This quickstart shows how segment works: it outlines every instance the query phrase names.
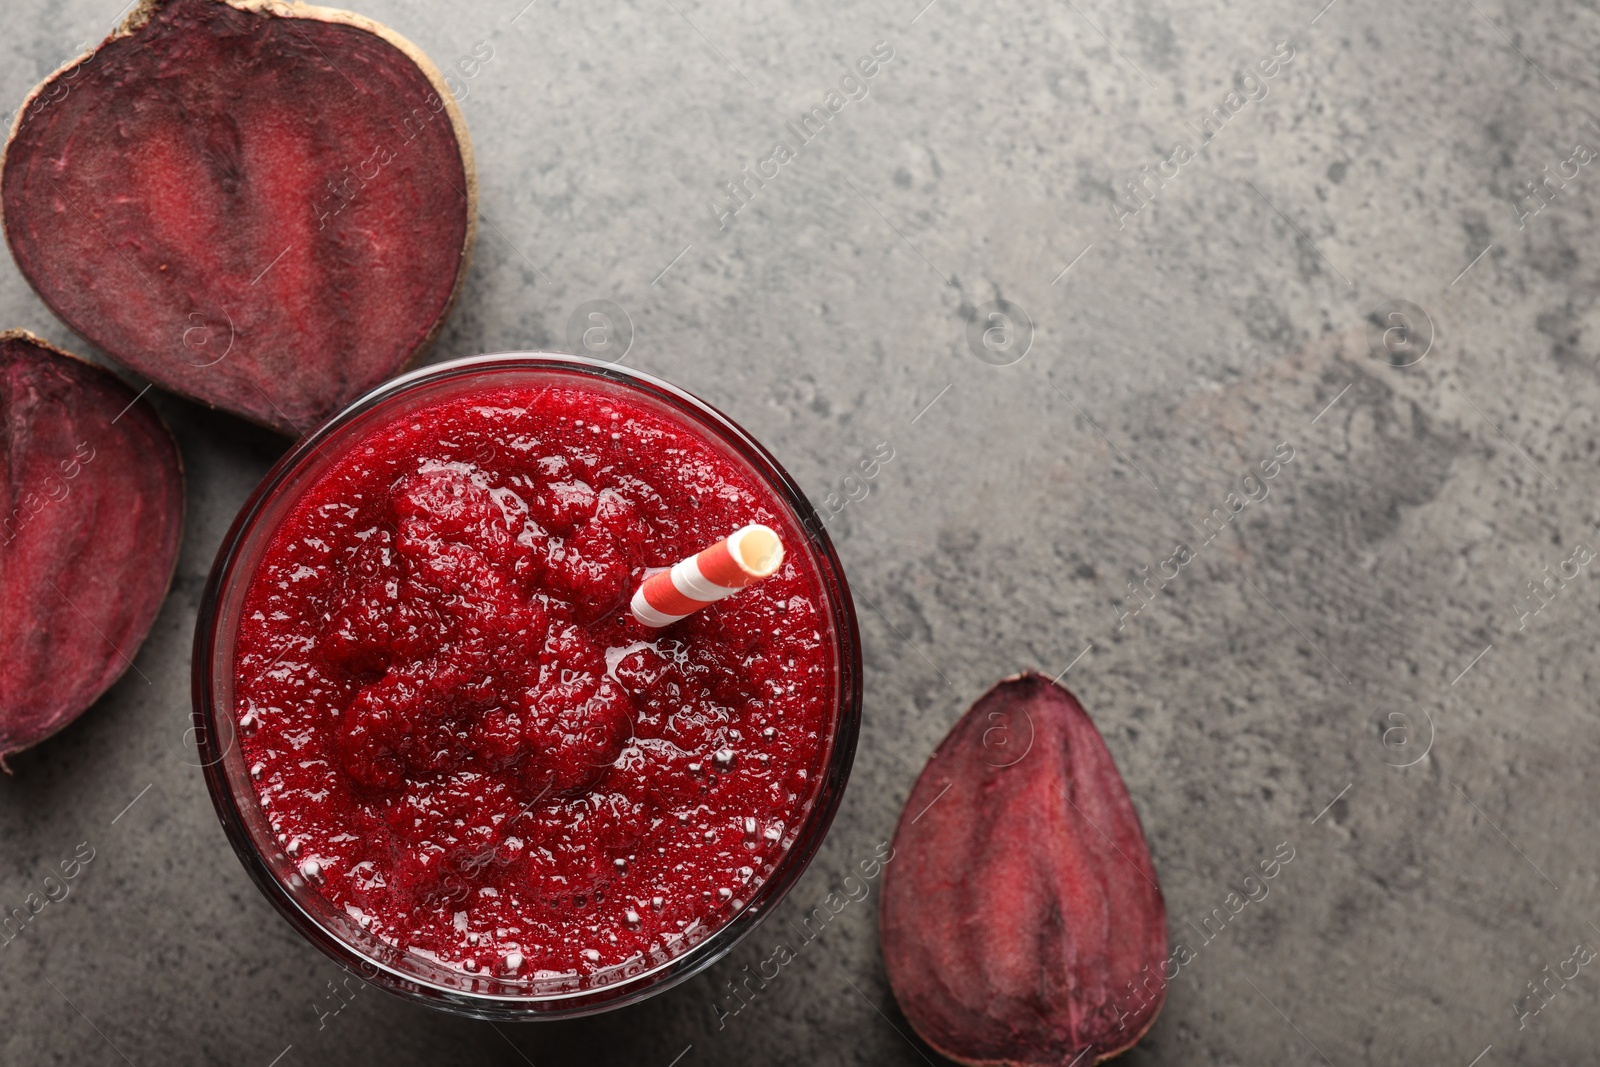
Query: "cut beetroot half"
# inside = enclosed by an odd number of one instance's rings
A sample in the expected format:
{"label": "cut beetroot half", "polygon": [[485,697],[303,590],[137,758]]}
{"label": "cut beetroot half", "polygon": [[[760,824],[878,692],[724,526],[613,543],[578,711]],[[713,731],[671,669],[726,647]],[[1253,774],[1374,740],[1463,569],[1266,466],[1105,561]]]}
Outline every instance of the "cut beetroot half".
{"label": "cut beetroot half", "polygon": [[463,281],[476,228],[475,181],[464,119],[438,71],[413,45],[384,27],[349,12],[262,0],[146,0],[106,41],[38,86],[23,104],[6,148],[0,187],[6,237],[21,271],[51,309],[110,356],[168,389],[291,434],[305,432],[415,359],[435,337]]}
{"label": "cut beetroot half", "polygon": [[1164,999],[1168,958],[1165,908],[1142,828],[1119,772],[1093,723],[1070,692],[1031,672],[997,684],[961,718],[935,751],[910,794],[895,834],[893,861],[886,866],[879,930],[887,973],[897,1001],[917,1032],[942,1054],[961,1063],[1023,1067],[1083,1067],[1127,1050],[1152,1026]]}
{"label": "cut beetroot half", "polygon": [[154,410],[115,376],[20,330],[0,333],[0,619],[0,758],[38,743],[76,718],[130,667],[157,614],[171,580],[181,539],[184,498],[181,463],[173,438]]}

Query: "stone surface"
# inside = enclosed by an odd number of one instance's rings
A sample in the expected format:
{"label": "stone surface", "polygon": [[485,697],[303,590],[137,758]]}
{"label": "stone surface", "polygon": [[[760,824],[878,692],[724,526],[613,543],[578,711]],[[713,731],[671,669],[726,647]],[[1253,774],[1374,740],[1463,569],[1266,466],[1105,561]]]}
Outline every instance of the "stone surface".
{"label": "stone surface", "polygon": [[[896,458],[829,522],[858,596],[868,667],[865,725],[853,780],[829,842],[778,914],[710,973],[624,1014],[556,1025],[495,1027],[434,1014],[367,989],[329,1015],[337,969],[275,916],[225,844],[188,737],[190,640],[200,586],[233,513],[285,444],[267,433],[151,391],[180,439],[189,476],[190,520],[174,589],[132,671],[87,715],[0,780],[0,909],[17,908],[86,841],[95,858],[0,951],[3,1063],[922,1064],[888,992],[875,938],[876,893],[847,907],[737,1015],[727,992],[886,839],[925,757],[968,704],[999,677],[1031,666],[1063,677],[1098,721],[1145,823],[1174,928],[1191,949],[1158,1022],[1128,1064],[1583,1063],[1600,1034],[1593,980],[1546,977],[1600,936],[1591,770],[1599,592],[1588,566],[1545,604],[1521,599],[1528,582],[1598,541],[1595,462],[1600,376],[1599,166],[1593,65],[1600,29],[1591,5],[1162,2],[761,5],[701,0],[502,0],[460,9],[396,0],[362,9],[413,39],[454,76],[477,148],[484,225],[466,289],[433,357],[570,345],[568,319],[588,300],[613,300],[633,323],[626,363],[698,391],[764,440],[819,504],[884,440]],[[0,75],[6,107],[115,19],[115,3],[11,0]],[[894,56],[803,148],[788,129],[880,41]],[[5,261],[0,267],[0,321],[85,352]],[[778,139],[800,149],[736,214],[716,185],[769,158]],[[1264,898],[1231,915],[1228,894],[1283,842],[1295,852]],[[1171,570],[1180,540],[1193,555],[1137,615],[1119,617],[1129,580]],[[1241,477],[1285,441],[1295,455],[1245,504]],[[1228,121],[1195,159],[1173,157],[1215,106]],[[1235,83],[1283,40],[1294,56],[1269,79]],[[1382,305],[1403,299],[1426,310],[1410,337]],[[1169,160],[1137,203],[1118,191]],[[1551,173],[1549,205],[1519,196]]]}

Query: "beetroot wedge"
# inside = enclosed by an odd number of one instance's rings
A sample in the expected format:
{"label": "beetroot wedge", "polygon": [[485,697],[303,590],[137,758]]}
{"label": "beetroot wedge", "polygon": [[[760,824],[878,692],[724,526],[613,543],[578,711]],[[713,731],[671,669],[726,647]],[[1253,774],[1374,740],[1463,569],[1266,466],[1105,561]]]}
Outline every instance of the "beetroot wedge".
{"label": "beetroot wedge", "polygon": [[879,931],[888,977],[900,1007],[919,1034],[940,1053],[961,1063],[1029,1067],[1082,1067],[1130,1048],[1152,1024],[1164,998],[1167,933],[1164,904],[1139,820],[1118,771],[1096,728],[1075,698],[1043,676],[1029,673],[1001,682],[981,698],[947,735],[925,768],[907,801],[894,840],[894,863],[886,867]]}
{"label": "beetroot wedge", "polygon": [[107,40],[39,85],[23,104],[7,145],[0,180],[6,238],[22,272],[49,307],[110,356],[166,388],[290,434],[306,431],[415,359],[436,336],[465,275],[476,226],[475,183],[465,121],[437,69],[408,42],[378,24],[348,12],[266,0],[145,0]]}
{"label": "beetroot wedge", "polygon": [[116,377],[23,331],[0,332],[0,758],[38,743],[76,718],[127,670],[152,625],[171,580],[180,544],[184,503],[182,468],[175,442],[155,411]]}

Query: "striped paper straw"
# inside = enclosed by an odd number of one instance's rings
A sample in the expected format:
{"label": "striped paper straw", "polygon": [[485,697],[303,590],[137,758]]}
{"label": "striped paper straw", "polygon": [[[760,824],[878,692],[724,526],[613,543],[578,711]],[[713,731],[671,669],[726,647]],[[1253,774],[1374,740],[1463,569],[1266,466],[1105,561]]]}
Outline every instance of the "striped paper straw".
{"label": "striped paper straw", "polygon": [[678,621],[697,610],[733,594],[756,581],[774,573],[783,562],[784,548],[776,532],[765,525],[751,523],[701,552],[647,578],[633,596],[630,606],[634,617],[645,626],[656,628]]}

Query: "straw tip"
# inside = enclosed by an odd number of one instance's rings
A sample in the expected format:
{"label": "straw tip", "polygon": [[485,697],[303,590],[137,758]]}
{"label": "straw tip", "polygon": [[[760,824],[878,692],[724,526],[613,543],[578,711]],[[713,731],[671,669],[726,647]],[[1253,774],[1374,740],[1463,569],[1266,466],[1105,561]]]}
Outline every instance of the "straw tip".
{"label": "straw tip", "polygon": [[753,578],[765,578],[776,572],[783,562],[784,550],[781,539],[775,530],[763,524],[750,524],[735,532],[728,540],[732,554],[743,570]]}

